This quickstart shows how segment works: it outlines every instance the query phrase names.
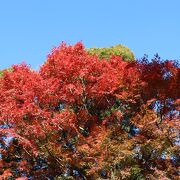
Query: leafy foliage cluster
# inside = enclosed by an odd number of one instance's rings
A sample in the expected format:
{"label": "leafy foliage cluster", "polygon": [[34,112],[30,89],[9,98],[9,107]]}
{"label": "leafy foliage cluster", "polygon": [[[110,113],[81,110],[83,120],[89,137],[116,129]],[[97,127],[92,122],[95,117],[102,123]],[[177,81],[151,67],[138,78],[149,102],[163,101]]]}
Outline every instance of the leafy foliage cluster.
{"label": "leafy foliage cluster", "polygon": [[11,68],[6,68],[8,69],[0,70],[0,79],[3,75],[3,72],[6,71],[11,71]]}
{"label": "leafy foliage cluster", "polygon": [[49,54],[46,61],[42,66],[39,71],[33,71],[27,64],[14,65],[10,71],[4,71],[0,81],[0,174],[0,179],[85,179],[178,179],[179,155],[179,131],[180,91],[179,85],[180,81],[180,70],[178,65],[172,61],[161,61],[157,55],[150,63],[145,56],[141,61],[123,61],[122,57],[113,55],[113,56],[99,60],[98,56],[87,53],[82,43],[78,43],[73,46],[68,46],[63,43]]}
{"label": "leafy foliage cluster", "polygon": [[123,45],[120,44],[118,45],[107,48],[91,48],[87,49],[87,51],[90,55],[94,55],[94,54],[98,56],[100,59],[104,58],[108,60],[112,55],[123,57],[121,58],[125,61],[134,61],[135,59],[135,57],[132,51],[127,47]]}

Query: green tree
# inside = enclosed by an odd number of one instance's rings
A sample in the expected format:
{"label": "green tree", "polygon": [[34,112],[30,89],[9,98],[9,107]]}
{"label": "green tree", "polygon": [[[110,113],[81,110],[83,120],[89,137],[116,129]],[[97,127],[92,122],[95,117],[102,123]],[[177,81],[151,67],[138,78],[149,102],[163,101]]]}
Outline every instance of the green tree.
{"label": "green tree", "polygon": [[92,55],[96,54],[100,59],[105,58],[105,59],[109,59],[110,56],[115,55],[121,56],[123,60],[128,61],[134,61],[135,59],[135,57],[132,51],[127,47],[123,45],[119,44],[111,47],[105,48],[91,48],[87,49],[87,52]]}

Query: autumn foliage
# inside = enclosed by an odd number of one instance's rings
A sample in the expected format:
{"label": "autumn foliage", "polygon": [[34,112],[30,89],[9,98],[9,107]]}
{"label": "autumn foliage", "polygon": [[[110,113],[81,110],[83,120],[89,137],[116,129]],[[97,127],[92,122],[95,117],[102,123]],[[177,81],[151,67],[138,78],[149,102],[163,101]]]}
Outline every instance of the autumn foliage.
{"label": "autumn foliage", "polygon": [[0,179],[93,179],[178,179],[179,153],[179,140],[180,84],[180,70],[178,65],[172,61],[161,61],[159,57],[155,56],[153,60],[149,62],[145,56],[139,61],[123,61],[121,57],[113,55],[107,59],[99,59],[98,56],[88,54],[82,43],[78,43],[73,46],[69,46],[63,43],[58,47],[53,49],[48,56],[46,61],[41,67],[39,71],[34,71],[27,64],[13,65],[11,71],[4,71],[0,81],[0,174]]}

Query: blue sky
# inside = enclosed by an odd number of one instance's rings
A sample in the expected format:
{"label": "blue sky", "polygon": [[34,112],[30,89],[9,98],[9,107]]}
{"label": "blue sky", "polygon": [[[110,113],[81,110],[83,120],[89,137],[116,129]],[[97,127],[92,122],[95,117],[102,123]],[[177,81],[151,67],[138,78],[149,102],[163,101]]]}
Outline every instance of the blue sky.
{"label": "blue sky", "polygon": [[31,0],[27,1],[23,0],[0,0],[0,69],[5,68],[17,63],[26,62],[36,69],[45,61],[47,55],[53,47],[64,41],[70,45],[82,40],[86,47],[106,47],[118,44],[123,44],[129,47],[135,54],[138,59],[146,53],[151,57],[158,52],[163,59],[180,59],[180,0]]}

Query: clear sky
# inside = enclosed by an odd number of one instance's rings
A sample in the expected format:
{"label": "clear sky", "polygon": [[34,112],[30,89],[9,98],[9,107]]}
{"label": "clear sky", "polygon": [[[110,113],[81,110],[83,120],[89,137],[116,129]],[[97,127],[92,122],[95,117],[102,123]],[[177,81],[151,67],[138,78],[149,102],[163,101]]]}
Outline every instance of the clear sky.
{"label": "clear sky", "polygon": [[123,44],[129,47],[135,54],[137,58],[141,58],[144,54],[148,54],[151,58],[157,51],[163,59],[180,59],[180,0],[0,0],[0,70],[14,64],[24,61],[26,62],[36,69],[45,61],[47,55],[53,47],[64,41],[69,44],[73,44],[82,40],[86,47],[106,47],[118,44]]}

